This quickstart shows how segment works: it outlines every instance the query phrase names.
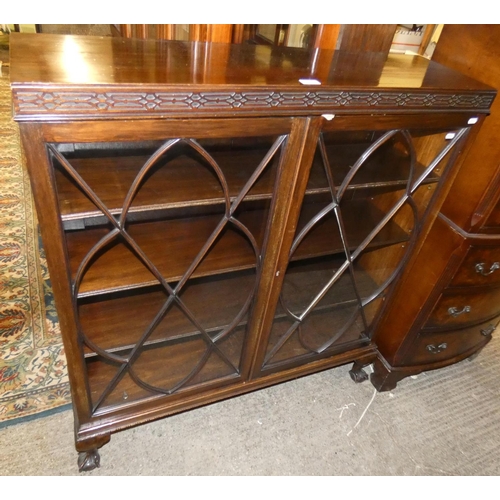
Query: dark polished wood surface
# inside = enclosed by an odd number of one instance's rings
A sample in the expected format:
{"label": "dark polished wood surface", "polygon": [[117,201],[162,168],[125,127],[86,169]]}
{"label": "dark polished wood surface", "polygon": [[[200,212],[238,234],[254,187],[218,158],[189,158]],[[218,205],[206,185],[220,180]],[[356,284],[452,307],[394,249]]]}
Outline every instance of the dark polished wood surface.
{"label": "dark polished wood surface", "polygon": [[[496,93],[490,88],[419,57],[232,45],[19,34],[13,37],[12,52],[14,111],[20,127],[67,356],[76,421],[75,440],[83,459],[93,461],[111,432],[248,391],[353,361],[352,377],[363,381],[362,367],[376,360],[377,344],[370,338],[374,321],[408,259],[419,250],[417,234],[427,234],[459,166],[460,151],[467,151],[467,137],[474,137]],[[420,308],[428,292],[416,279],[409,306]],[[419,343],[428,357],[445,342],[429,334],[435,344]],[[315,77],[320,85],[302,85],[297,79]],[[380,335],[380,345],[395,341],[392,333]],[[458,357],[471,343],[454,347]],[[435,249],[441,246],[442,234],[436,235]]]}
{"label": "dark polished wood surface", "polygon": [[22,83],[93,85],[125,85],[129,84],[148,85],[228,85],[232,87],[241,85],[264,86],[272,85],[302,87],[299,78],[319,78],[322,84],[330,86],[404,88],[424,88],[464,90],[491,90],[489,87],[422,57],[380,53],[359,52],[354,58],[352,54],[325,50],[308,50],[297,48],[236,44],[126,39],[111,37],[86,37],[82,36],[22,34],[13,33],[11,43],[11,58],[18,62],[11,70],[11,82]]}
{"label": "dark polished wood surface", "polygon": [[[485,121],[481,132],[465,162],[462,175],[458,176],[451,189],[451,195],[444,203],[442,213],[462,228],[470,232],[483,231],[482,225],[489,226],[484,219],[485,215],[494,210],[500,196],[500,99],[496,99],[491,108],[491,114]],[[468,25],[466,30],[462,25],[445,25],[432,59],[436,60],[498,89],[500,88],[500,47],[498,43],[500,32],[500,25]],[[497,227],[484,232],[498,233],[498,222]]]}
{"label": "dark polished wood surface", "polygon": [[[118,115],[198,114],[205,112],[222,114],[249,113],[263,116],[271,109],[286,112],[326,112],[333,109],[429,109],[467,109],[487,111],[494,96],[494,89],[419,56],[413,56],[365,52],[353,53],[324,50],[238,44],[225,44],[56,35],[14,34],[11,39],[11,57],[14,62],[11,69],[15,114],[18,119],[58,116],[104,116]],[[300,83],[302,79],[317,80],[320,84]]]}
{"label": "dark polished wood surface", "polygon": [[[496,99],[474,140],[470,141],[460,169],[450,188],[441,208],[441,213],[434,223],[423,245],[403,276],[373,339],[376,343],[386,367],[377,367],[376,388],[388,390],[394,387],[397,380],[410,374],[451,364],[480,351],[495,333],[495,327],[499,320],[498,298],[500,293],[499,283],[500,237],[498,210],[500,195],[500,149],[498,140],[500,132],[500,101]],[[433,60],[500,89],[500,49],[498,43],[500,29],[499,25],[445,25],[433,56]]]}

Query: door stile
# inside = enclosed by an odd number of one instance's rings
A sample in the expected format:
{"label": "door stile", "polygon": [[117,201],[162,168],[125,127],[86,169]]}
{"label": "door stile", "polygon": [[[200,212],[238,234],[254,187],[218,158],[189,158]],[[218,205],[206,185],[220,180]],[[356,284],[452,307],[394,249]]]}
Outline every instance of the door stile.
{"label": "door stile", "polygon": [[260,373],[270,331],[288,263],[289,253],[297,227],[298,220],[321,127],[322,118],[298,118],[293,121],[292,128],[280,167],[279,173],[273,197],[273,201],[264,245],[262,266],[249,328],[249,332],[243,355],[242,370],[242,379],[251,379]]}

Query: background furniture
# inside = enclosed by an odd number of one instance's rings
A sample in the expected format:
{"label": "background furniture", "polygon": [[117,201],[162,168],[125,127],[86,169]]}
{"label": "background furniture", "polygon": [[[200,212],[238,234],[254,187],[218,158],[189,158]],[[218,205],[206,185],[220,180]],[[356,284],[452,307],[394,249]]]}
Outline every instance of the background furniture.
{"label": "background furniture", "polygon": [[109,440],[113,432],[187,409],[352,361],[352,377],[358,381],[365,379],[362,367],[377,359],[377,345],[372,341],[373,327],[409,257],[419,250],[460,166],[460,153],[474,136],[496,93],[493,89],[422,58],[380,53],[351,53],[249,45],[173,43],[148,40],[13,34],[11,44],[13,102],[25,149],[70,370],[80,468],[86,471],[100,464],[97,449]]}
{"label": "background furniture", "polygon": [[[500,217],[500,149],[497,141],[500,136],[500,103],[496,101],[477,139],[469,151],[462,167],[451,187],[449,194],[418,255],[414,257],[388,305],[374,338],[381,355],[373,380],[378,390],[389,390],[404,376],[454,363],[478,353],[490,339],[498,324],[500,311]],[[497,42],[500,32],[498,25],[445,25],[432,59],[497,88],[500,87],[500,49]]]}
{"label": "background furniture", "polygon": [[200,41],[205,42],[242,43],[259,44],[281,46],[301,46],[305,48],[317,48],[357,52],[361,51],[388,52],[396,30],[396,25],[330,24],[323,24],[303,25],[306,29],[302,37],[298,37],[301,43],[297,43],[295,31],[299,25],[281,24],[203,24],[119,24],[119,33],[123,36],[129,38]]}

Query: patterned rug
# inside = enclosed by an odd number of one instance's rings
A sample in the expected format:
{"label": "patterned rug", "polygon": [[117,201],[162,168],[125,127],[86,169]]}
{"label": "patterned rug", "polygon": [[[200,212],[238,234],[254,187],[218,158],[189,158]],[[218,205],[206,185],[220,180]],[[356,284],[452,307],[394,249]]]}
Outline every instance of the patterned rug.
{"label": "patterned rug", "polygon": [[0,76],[0,423],[45,412],[66,405],[71,402],[66,367],[66,362],[46,264],[40,242],[37,223],[29,183],[20,148],[18,125],[11,119],[11,101],[8,77]]}

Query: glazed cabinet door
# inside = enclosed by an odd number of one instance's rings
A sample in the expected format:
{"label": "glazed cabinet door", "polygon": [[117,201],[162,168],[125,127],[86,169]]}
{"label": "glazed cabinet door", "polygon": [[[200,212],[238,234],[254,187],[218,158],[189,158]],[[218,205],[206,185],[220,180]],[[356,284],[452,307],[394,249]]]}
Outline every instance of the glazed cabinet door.
{"label": "glazed cabinet door", "polygon": [[255,373],[262,376],[358,349],[369,344],[373,325],[380,311],[391,285],[399,275],[414,245],[431,200],[458,149],[457,145],[467,133],[464,117],[435,117],[423,125],[422,119],[417,116],[368,118],[345,116],[323,121],[296,225],[284,268],[280,271],[279,292],[274,297],[274,313],[270,319],[267,335],[263,338]]}
{"label": "glazed cabinet door", "polygon": [[[43,149],[27,148],[32,168],[45,171],[33,172],[35,197],[43,217],[42,225],[52,279],[64,284],[54,288],[72,374],[74,395],[83,421],[148,406],[167,408],[170,401],[242,380],[243,356],[251,356],[246,347],[249,319],[260,272],[264,243],[279,170],[293,170],[302,153],[293,145],[302,143],[300,126],[293,133],[291,118],[185,121],[180,120],[52,124],[24,130],[24,141],[31,141],[35,130],[43,135]],[[52,212],[42,198],[45,191],[55,194]],[[53,249],[55,236],[60,243]]]}

